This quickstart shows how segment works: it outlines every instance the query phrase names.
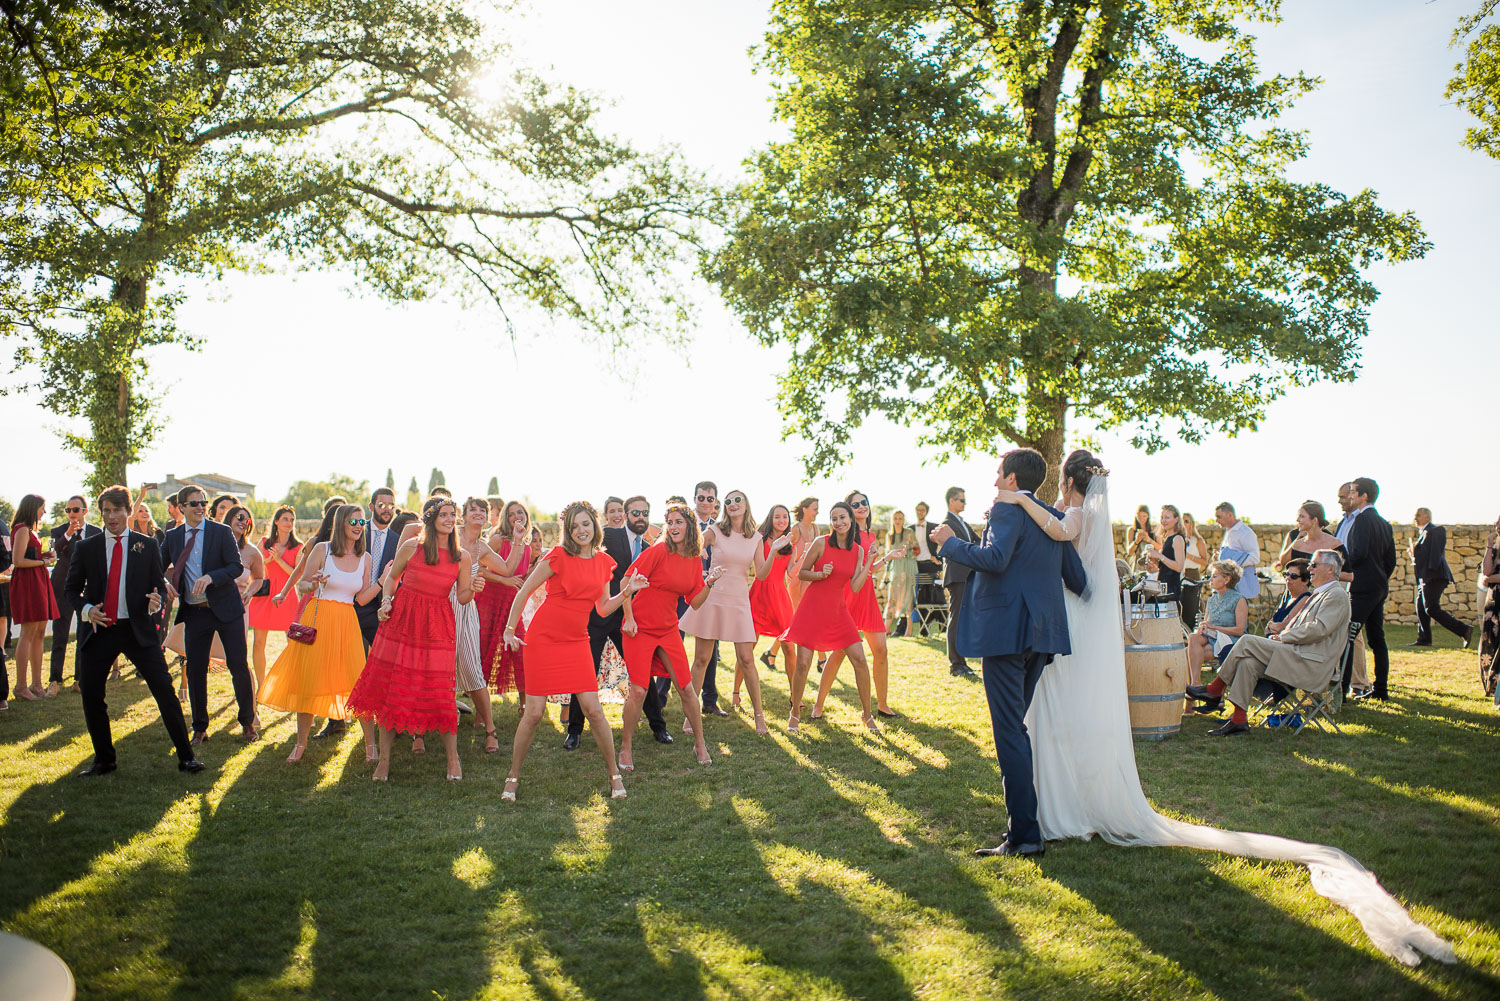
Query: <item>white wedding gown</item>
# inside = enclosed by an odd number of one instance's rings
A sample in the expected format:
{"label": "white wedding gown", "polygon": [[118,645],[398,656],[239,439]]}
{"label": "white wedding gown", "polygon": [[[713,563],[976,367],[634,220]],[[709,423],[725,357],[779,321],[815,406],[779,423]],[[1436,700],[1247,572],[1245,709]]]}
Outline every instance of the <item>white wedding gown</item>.
{"label": "white wedding gown", "polygon": [[1078,531],[1074,541],[1088,576],[1090,591],[1087,601],[1065,593],[1072,654],[1056,658],[1044,671],[1026,720],[1033,742],[1040,828],[1046,840],[1098,835],[1110,843],[1127,846],[1183,846],[1253,857],[1294,861],[1307,865],[1315,891],[1354,913],[1377,948],[1406,965],[1416,966],[1423,952],[1447,964],[1457,961],[1451,946],[1429,928],[1415,921],[1358,861],[1337,848],[1268,835],[1224,830],[1172,820],[1155,812],[1140,788],[1129,721],[1119,602],[1105,477],[1093,477],[1082,509],[1070,509],[1063,525]]}

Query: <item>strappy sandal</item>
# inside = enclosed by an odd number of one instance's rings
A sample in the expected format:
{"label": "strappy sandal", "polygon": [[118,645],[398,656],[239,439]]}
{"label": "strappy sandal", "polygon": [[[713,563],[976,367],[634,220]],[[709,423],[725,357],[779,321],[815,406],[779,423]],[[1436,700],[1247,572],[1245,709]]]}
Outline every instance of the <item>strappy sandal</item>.
{"label": "strappy sandal", "polygon": [[504,788],[500,797],[502,801],[516,802],[516,790],[513,786],[518,786],[519,781],[519,777],[511,776],[505,779]]}
{"label": "strappy sandal", "polygon": [[372,763],[379,761],[378,745],[366,742],[366,763]]}
{"label": "strappy sandal", "polygon": [[499,745],[496,728],[491,727],[486,732],[486,739],[484,752],[488,754],[493,753],[497,753],[499,749]]}
{"label": "strappy sandal", "polygon": [[799,732],[800,716],[801,707],[800,706],[790,712],[787,728],[787,732],[791,734],[795,734]]}
{"label": "strappy sandal", "polygon": [[617,756],[617,766],[621,772],[633,772],[635,769],[633,762],[628,763],[620,759],[620,756]]}
{"label": "strappy sandal", "polygon": [[610,776],[612,783],[620,783],[620,788],[611,788],[610,798],[615,799],[626,798],[627,792],[623,785],[622,776],[618,773]]}
{"label": "strappy sandal", "polygon": [[864,713],[862,721],[867,729],[873,733],[880,733],[882,732],[880,727],[872,715]]}
{"label": "strappy sandal", "polygon": [[696,759],[699,766],[704,766],[712,764],[712,759],[705,749],[704,756]]}
{"label": "strappy sandal", "polygon": [[774,660],[771,657],[769,651],[762,653],[759,657],[759,659],[766,668],[771,671],[777,671]]}
{"label": "strappy sandal", "polygon": [[292,751],[286,759],[286,763],[293,764],[299,763],[305,751],[306,747],[305,743],[299,743],[294,746]]}
{"label": "strappy sandal", "polygon": [[755,732],[759,735],[765,735],[769,732],[765,722],[765,716],[764,712],[757,712],[753,714],[755,726]]}

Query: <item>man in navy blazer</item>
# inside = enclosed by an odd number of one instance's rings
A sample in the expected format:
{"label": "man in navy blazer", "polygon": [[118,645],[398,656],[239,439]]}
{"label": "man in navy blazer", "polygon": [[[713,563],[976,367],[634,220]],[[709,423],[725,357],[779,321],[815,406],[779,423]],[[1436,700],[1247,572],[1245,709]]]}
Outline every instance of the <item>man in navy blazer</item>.
{"label": "man in navy blazer", "polygon": [[[1082,595],[1087,583],[1081,560],[1072,545],[1049,538],[1018,505],[994,504],[983,539],[977,543],[964,542],[945,524],[931,535],[942,557],[972,568],[956,622],[951,625],[960,655],[980,658],[1009,819],[1007,839],[998,847],[979,849],[981,855],[1041,855],[1045,849],[1038,822],[1031,746],[1024,719],[1043,669],[1057,655],[1071,652],[1062,586]],[[1046,478],[1047,463],[1035,449],[1018,449],[1004,454],[996,483],[999,488],[1030,493]],[[1048,508],[1059,519],[1061,512]]]}
{"label": "man in navy blazer", "polygon": [[219,635],[233,684],[245,741],[259,737],[254,721],[254,693],[247,658],[244,617],[245,608],[237,580],[245,570],[230,527],[206,518],[207,495],[201,488],[189,483],[178,492],[178,502],[186,520],[165,534],[163,559],[167,564],[168,595],[177,602],[176,621],[183,623],[194,747],[207,739],[208,717],[206,688],[208,664],[214,635]]}

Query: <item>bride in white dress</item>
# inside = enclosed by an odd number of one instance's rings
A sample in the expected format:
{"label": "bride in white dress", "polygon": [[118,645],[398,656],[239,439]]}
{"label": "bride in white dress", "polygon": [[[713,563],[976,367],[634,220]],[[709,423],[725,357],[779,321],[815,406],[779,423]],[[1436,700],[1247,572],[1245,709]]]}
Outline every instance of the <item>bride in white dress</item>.
{"label": "bride in white dress", "polygon": [[1078,449],[1064,463],[1059,497],[1068,506],[1061,522],[1026,495],[1004,492],[996,500],[1021,504],[1051,538],[1074,542],[1087,573],[1091,589],[1085,599],[1065,594],[1072,654],[1058,657],[1044,670],[1025,723],[1032,734],[1039,823],[1045,840],[1099,836],[1113,844],[1128,846],[1184,846],[1252,857],[1295,861],[1307,866],[1315,891],[1354,913],[1377,948],[1406,965],[1417,965],[1423,953],[1450,964],[1456,958],[1450,945],[1427,927],[1415,921],[1358,861],[1337,848],[1268,835],[1225,830],[1173,820],[1156,813],[1141,791],[1129,721],[1119,599],[1111,584],[1117,579],[1106,476],[1093,454]]}

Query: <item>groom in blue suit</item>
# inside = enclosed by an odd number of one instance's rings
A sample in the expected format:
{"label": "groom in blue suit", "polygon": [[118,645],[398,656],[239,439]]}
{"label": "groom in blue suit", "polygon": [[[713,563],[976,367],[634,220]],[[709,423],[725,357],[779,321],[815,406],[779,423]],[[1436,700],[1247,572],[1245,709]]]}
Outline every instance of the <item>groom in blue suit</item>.
{"label": "groom in blue suit", "polygon": [[[979,855],[1042,855],[1044,845],[1038,821],[1031,746],[1024,719],[1043,669],[1055,656],[1071,653],[1062,587],[1082,596],[1087,583],[1081,560],[1071,544],[1053,540],[1039,528],[1019,505],[997,503],[991,509],[985,534],[979,543],[964,542],[945,524],[930,535],[941,556],[973,568],[954,629],[958,652],[964,657],[980,657],[1010,824],[1006,840],[997,847],[979,849]],[[996,487],[1031,494],[1045,479],[1048,465],[1038,451],[1018,448],[1003,455]],[[1060,520],[1061,512],[1048,508]]]}

